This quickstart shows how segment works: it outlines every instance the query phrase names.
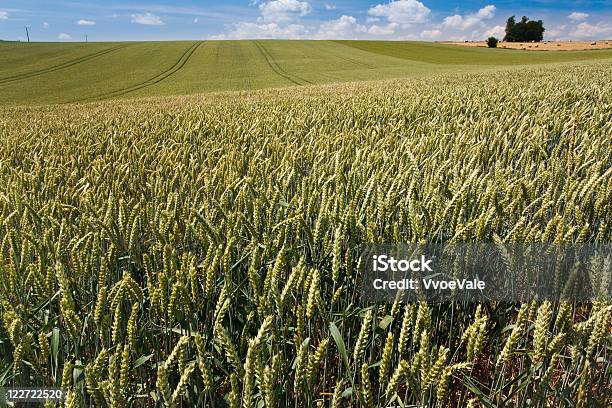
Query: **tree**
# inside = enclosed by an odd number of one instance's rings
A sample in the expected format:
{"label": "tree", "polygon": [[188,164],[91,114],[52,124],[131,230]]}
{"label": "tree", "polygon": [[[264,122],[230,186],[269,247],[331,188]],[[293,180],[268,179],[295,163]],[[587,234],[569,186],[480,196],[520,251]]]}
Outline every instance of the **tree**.
{"label": "tree", "polygon": [[490,48],[496,48],[498,43],[498,39],[492,36],[487,39],[487,46]]}
{"label": "tree", "polygon": [[516,23],[515,20],[515,16],[512,16],[507,20],[506,25],[504,41],[508,41],[510,42],[515,41],[514,36],[514,27]]}
{"label": "tree", "polygon": [[521,21],[517,23],[514,16],[512,16],[507,20],[504,41],[513,42],[528,42],[532,41],[539,42],[543,40],[543,34],[545,30],[542,20],[534,21],[529,20],[526,16],[522,17]]}

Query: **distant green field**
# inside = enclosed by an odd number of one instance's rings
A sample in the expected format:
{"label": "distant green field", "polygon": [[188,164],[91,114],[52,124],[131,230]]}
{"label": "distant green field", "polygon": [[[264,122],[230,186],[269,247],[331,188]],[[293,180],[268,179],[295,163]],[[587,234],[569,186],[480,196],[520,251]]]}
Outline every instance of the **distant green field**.
{"label": "distant green field", "polygon": [[11,105],[82,102],[129,97],[190,94],[217,91],[245,90],[351,81],[420,76],[446,72],[479,71],[509,66],[596,60],[612,58],[612,50],[572,52],[536,52],[484,49],[418,42],[334,41],[306,41],[254,40],[250,41],[197,41],[175,42],[61,44],[55,43],[0,43],[0,104]]}
{"label": "distant green field", "polygon": [[340,44],[364,51],[384,56],[389,56],[417,62],[444,65],[473,65],[477,66],[514,65],[524,65],[550,63],[584,61],[612,57],[612,50],[566,51],[549,51],[539,52],[504,49],[491,49],[476,47],[469,47],[446,44],[427,42],[368,41],[335,41]]}

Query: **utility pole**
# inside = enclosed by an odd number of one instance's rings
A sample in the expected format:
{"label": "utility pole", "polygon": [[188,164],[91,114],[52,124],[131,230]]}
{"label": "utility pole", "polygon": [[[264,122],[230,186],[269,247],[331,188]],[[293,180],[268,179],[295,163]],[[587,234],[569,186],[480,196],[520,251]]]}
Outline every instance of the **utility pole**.
{"label": "utility pole", "polygon": [[86,44],[88,41],[88,35],[87,34],[85,35],[86,39]]}
{"label": "utility pole", "polygon": [[30,42],[29,31],[28,32],[28,28],[27,25],[25,28],[26,32],[27,40],[28,44]]}

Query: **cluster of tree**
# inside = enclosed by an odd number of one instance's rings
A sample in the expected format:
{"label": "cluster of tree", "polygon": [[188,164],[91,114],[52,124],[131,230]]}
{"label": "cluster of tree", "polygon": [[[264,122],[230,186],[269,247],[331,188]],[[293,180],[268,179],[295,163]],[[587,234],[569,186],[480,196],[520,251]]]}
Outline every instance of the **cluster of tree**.
{"label": "cluster of tree", "polygon": [[523,16],[520,22],[515,22],[515,16],[513,16],[507,19],[504,41],[513,42],[530,42],[532,41],[539,42],[543,40],[543,34],[545,30],[542,20],[534,21],[530,21],[527,17]]}

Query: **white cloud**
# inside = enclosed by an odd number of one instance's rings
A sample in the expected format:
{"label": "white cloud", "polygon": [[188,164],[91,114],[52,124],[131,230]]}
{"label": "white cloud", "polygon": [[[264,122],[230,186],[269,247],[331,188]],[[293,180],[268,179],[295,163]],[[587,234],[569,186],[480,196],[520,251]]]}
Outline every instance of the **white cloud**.
{"label": "white cloud", "polygon": [[384,17],[391,23],[399,24],[405,27],[411,24],[425,22],[432,11],[422,3],[416,0],[395,0],[383,5],[384,4],[379,4],[369,9],[368,14],[374,17]]}
{"label": "white cloud", "polygon": [[[490,20],[494,18],[496,7],[491,3],[471,13],[449,16],[443,21],[431,21],[432,11],[419,0],[380,0],[367,10],[367,15],[343,15],[332,20],[303,22],[300,18],[311,12],[310,0],[265,0],[252,3],[260,10],[260,15],[252,20],[229,24],[224,34],[208,37],[212,39],[283,38],[304,39],[392,39],[435,40],[452,39],[483,40],[490,36],[501,38],[505,33],[505,28],[500,25],[491,24]],[[321,2],[319,7],[330,10],[336,8],[333,3]]]}
{"label": "white cloud", "polygon": [[43,22],[43,25],[42,25],[44,29],[46,29],[50,28],[50,24],[47,22]]}
{"label": "white cloud", "polygon": [[92,20],[90,20],[80,19],[77,23],[77,25],[84,26],[92,26],[96,25],[96,22]]}
{"label": "white cloud", "polygon": [[312,9],[308,2],[295,0],[275,0],[260,4],[259,7],[261,13],[260,22],[288,22],[300,17],[304,16],[310,13]]}
{"label": "white cloud", "polygon": [[160,26],[165,24],[160,17],[149,12],[142,14],[131,14],[131,22],[133,23],[145,25],[155,25]]}
{"label": "white cloud", "polygon": [[199,18],[194,18],[193,21],[194,25],[195,24],[199,23]]}
{"label": "white cloud", "polygon": [[462,30],[470,29],[480,25],[480,26],[484,25],[483,21],[494,17],[496,7],[493,5],[487,5],[479,10],[475,13],[463,15],[456,14],[451,16],[446,17],[443,21],[442,25],[447,28]]}
{"label": "white cloud", "polygon": [[564,38],[567,38],[567,35],[565,34],[567,26],[565,25],[558,25],[554,27],[549,29],[547,28],[544,34],[546,40],[560,40]]}
{"label": "white cloud", "polygon": [[443,33],[439,30],[435,29],[431,30],[423,30],[420,35],[421,38],[428,39],[436,39],[441,37]]}
{"label": "white cloud", "polygon": [[390,24],[382,26],[378,25],[373,25],[367,29],[369,34],[378,35],[391,35],[395,33],[396,31],[400,26],[398,23],[390,23]]}
{"label": "white cloud", "polygon": [[328,21],[321,24],[315,38],[326,39],[354,39],[362,37],[367,31],[366,27],[358,23],[354,16],[342,15],[341,17],[335,20]]}
{"label": "white cloud", "polygon": [[60,33],[57,38],[60,40],[68,40],[72,39],[71,35],[66,33]]}
{"label": "white cloud", "polygon": [[577,22],[586,20],[589,16],[589,14],[581,12],[573,12],[566,17],[573,22]]}
{"label": "white cloud", "polygon": [[229,33],[208,37],[212,40],[229,39],[297,39],[302,38],[306,32],[306,28],[302,25],[296,24],[292,24],[285,26],[281,26],[276,23],[265,23],[261,24],[250,22],[240,22],[232,25]]}
{"label": "white cloud", "polygon": [[485,30],[485,35],[482,37],[487,37],[487,38],[491,36],[495,37],[499,39],[503,38],[505,35],[505,27],[498,25],[496,25]]}
{"label": "white cloud", "polygon": [[591,24],[587,22],[582,22],[569,32],[570,37],[578,39],[600,39],[605,36],[612,35],[612,24],[605,23],[601,22],[596,24]]}
{"label": "white cloud", "polygon": [[4,11],[0,11],[0,20],[8,20],[8,12]]}

